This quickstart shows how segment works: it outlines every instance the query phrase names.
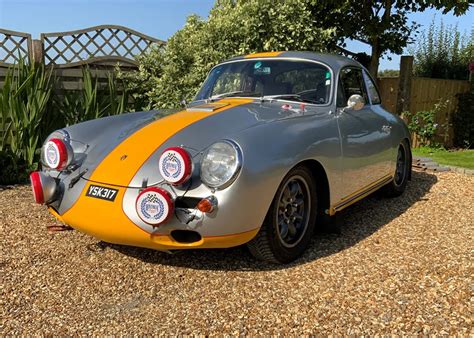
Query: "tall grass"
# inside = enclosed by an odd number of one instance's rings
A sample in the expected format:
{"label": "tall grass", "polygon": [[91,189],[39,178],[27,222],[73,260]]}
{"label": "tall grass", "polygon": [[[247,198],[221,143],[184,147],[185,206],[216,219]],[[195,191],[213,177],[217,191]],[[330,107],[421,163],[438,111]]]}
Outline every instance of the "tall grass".
{"label": "tall grass", "polygon": [[0,184],[14,183],[27,177],[27,172],[36,168],[40,150],[43,141],[53,130],[87,120],[124,113],[128,106],[129,96],[128,91],[121,80],[117,81],[113,73],[110,74],[106,83],[101,83],[88,67],[83,69],[83,84],[82,89],[63,93],[55,89],[57,82],[53,70],[40,65],[27,64],[24,60],[21,60],[7,71],[3,87],[0,92]]}
{"label": "tall grass", "polygon": [[83,86],[82,90],[72,91],[65,92],[64,96],[55,96],[53,105],[62,117],[64,125],[72,125],[83,121],[100,118],[106,116],[121,114],[126,110],[128,101],[128,91],[123,85],[117,86],[117,81],[113,73],[109,73],[107,84],[100,83],[96,76],[94,77],[90,69],[87,67],[83,69]]}
{"label": "tall grass", "polygon": [[4,151],[8,149],[16,158],[22,161],[30,167],[35,163],[37,150],[40,146],[43,124],[52,92],[53,86],[52,71],[47,71],[43,66],[29,65],[22,60],[20,62],[9,69],[6,75],[4,85],[0,97],[0,106],[2,121],[2,130],[3,134],[0,143],[0,150]]}

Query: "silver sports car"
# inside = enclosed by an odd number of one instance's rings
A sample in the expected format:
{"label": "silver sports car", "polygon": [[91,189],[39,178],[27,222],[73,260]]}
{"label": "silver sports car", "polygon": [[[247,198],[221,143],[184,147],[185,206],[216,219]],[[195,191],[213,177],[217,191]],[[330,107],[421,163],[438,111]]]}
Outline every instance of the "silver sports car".
{"label": "silver sports car", "polygon": [[246,244],[257,258],[282,263],[293,261],[307,248],[315,227],[341,210],[380,188],[390,197],[402,194],[411,175],[411,156],[409,131],[401,119],[382,108],[377,87],[365,68],[355,61],[339,56],[300,52],[273,52],[255,54],[234,58],[214,67],[193,101],[180,111],[171,112],[159,111],[132,113],[85,122],[56,131],[47,138],[42,149],[42,170],[31,174],[31,182],[36,202],[47,206],[58,219],[66,224],[107,242],[151,248],[164,251],[193,248],[222,248]]}

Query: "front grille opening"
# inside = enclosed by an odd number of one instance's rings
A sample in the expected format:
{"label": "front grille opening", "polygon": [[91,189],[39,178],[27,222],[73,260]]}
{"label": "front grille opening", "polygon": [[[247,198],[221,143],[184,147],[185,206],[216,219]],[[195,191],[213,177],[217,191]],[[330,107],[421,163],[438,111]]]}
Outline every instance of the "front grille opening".
{"label": "front grille opening", "polygon": [[198,232],[189,230],[173,230],[171,233],[172,238],[176,241],[182,243],[192,243],[197,242],[201,240],[201,236]]}

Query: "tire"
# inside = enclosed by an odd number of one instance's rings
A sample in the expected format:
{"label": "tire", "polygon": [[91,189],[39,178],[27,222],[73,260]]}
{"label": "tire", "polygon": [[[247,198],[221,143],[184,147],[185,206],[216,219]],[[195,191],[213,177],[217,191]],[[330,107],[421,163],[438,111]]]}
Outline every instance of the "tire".
{"label": "tire", "polygon": [[411,154],[408,142],[404,140],[399,146],[397,154],[395,175],[392,181],[384,187],[382,191],[386,197],[396,197],[401,195],[405,191],[407,183],[410,177],[411,165]]}
{"label": "tire", "polygon": [[317,212],[317,197],[315,181],[310,171],[305,167],[296,167],[289,172],[282,181],[278,189],[267,214],[263,224],[255,238],[250,241],[247,245],[251,253],[258,259],[275,263],[288,263],[301,256],[309,244],[314,230]]}

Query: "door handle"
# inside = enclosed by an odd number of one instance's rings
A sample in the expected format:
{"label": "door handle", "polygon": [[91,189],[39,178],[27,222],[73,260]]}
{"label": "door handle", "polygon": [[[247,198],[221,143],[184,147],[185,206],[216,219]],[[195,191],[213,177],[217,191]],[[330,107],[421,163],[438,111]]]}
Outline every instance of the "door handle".
{"label": "door handle", "polygon": [[382,126],[382,132],[386,133],[390,133],[392,128],[393,127],[389,125],[386,125]]}

